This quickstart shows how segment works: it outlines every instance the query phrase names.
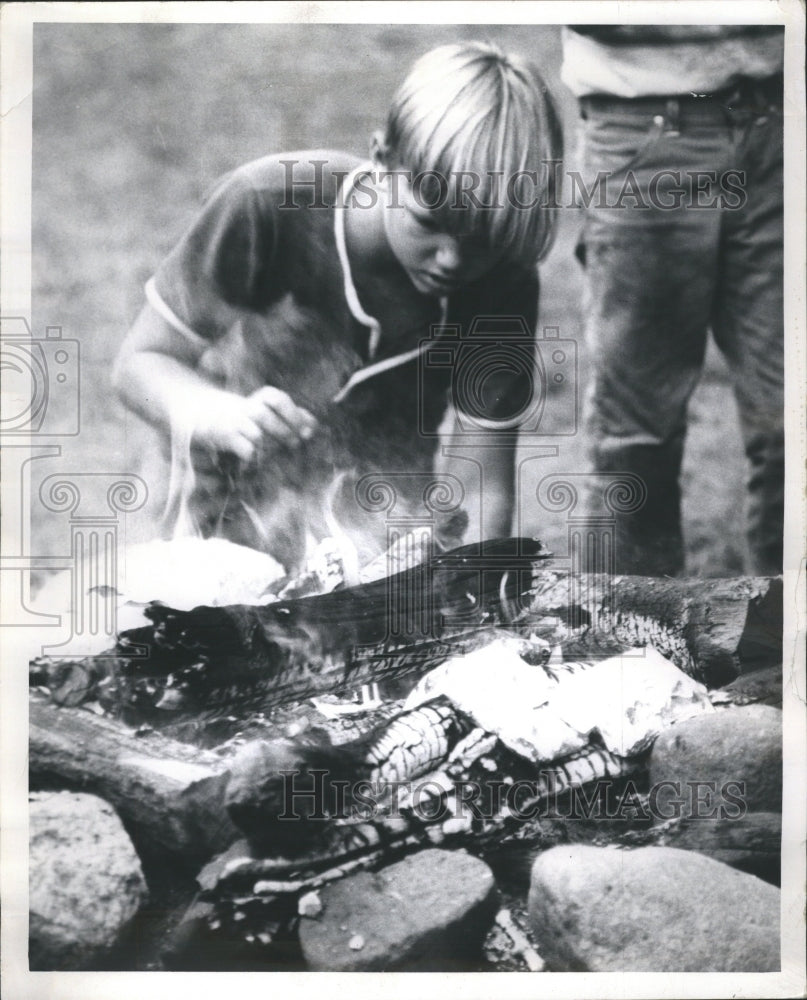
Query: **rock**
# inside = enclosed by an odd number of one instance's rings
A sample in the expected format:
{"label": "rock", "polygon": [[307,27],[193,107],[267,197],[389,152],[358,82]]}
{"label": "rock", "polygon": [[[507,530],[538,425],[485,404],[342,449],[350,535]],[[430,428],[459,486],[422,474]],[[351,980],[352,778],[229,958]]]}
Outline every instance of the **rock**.
{"label": "rock", "polygon": [[498,896],[492,874],[484,863],[464,853],[428,849],[375,873],[362,872],[320,890],[323,913],[317,920],[300,920],[300,943],[309,968],[320,971],[463,971],[480,956],[482,944],[498,910]]}
{"label": "rock", "polygon": [[674,847],[698,852],[757,876],[776,885],[780,884],[782,818],[780,813],[766,812],[752,812],[735,819],[728,818],[705,821],[693,818],[683,818],[678,822],[673,822],[653,841],[656,845]]}
{"label": "rock", "polygon": [[[687,720],[674,726],[660,735],[653,748],[649,772],[651,787],[667,781],[682,783],[682,792],[686,797],[688,783],[691,792],[693,782],[715,782],[715,789],[703,788],[701,798],[707,800],[711,797],[718,808],[721,804],[722,791],[730,783],[742,782],[745,786],[740,795],[748,811],[782,811],[782,711],[763,705],[749,705],[741,707],[731,707],[711,715]],[[701,818],[706,818],[709,811],[708,807],[698,813]]]}
{"label": "rock", "polygon": [[779,915],[780,891],[767,883],[697,853],[665,847],[644,847],[634,850],[574,845],[553,848],[539,856],[533,867],[529,901],[530,922],[539,951],[552,971],[765,972],[780,969]]}
{"label": "rock", "polygon": [[67,792],[50,793],[41,792],[30,795],[29,956],[31,970],[58,971],[90,968],[114,947],[147,896],[147,890],[139,860],[118,816],[109,804],[94,796]]}
{"label": "rock", "polygon": [[298,914],[303,917],[314,918],[318,917],[322,912],[322,903],[318,891],[311,891],[301,896],[298,902]]}
{"label": "rock", "polygon": [[754,703],[767,704],[781,709],[783,694],[783,665],[779,663],[742,674],[733,681],[719,689],[710,692],[710,699],[714,705],[742,705]]}

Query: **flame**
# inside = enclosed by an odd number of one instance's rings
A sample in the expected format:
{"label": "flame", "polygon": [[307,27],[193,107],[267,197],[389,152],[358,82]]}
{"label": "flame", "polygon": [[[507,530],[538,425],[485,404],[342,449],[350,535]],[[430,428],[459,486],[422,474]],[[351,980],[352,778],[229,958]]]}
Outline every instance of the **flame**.
{"label": "flame", "polygon": [[[280,521],[289,509],[306,510],[303,549],[294,560],[322,581],[324,589],[332,589],[339,584],[350,586],[390,576],[426,562],[435,554],[436,544],[433,524],[422,524],[411,527],[375,524],[372,516],[344,502],[344,498],[353,479],[352,472],[343,470],[336,473],[325,488],[320,502],[306,503],[304,498],[288,494],[273,503],[269,516]],[[197,480],[191,457],[192,421],[186,419],[172,423],[170,476],[167,500],[162,520],[172,540],[203,537],[190,502]],[[272,534],[271,525],[256,509],[240,496],[239,503],[266,550],[271,552]],[[220,522],[211,537],[226,537]]]}
{"label": "flame", "polygon": [[358,547],[351,538],[336,515],[334,507],[336,498],[348,480],[348,473],[343,471],[336,475],[326,490],[323,505],[323,518],[332,540],[339,554],[342,565],[342,572],[344,581],[347,586],[354,586],[360,582],[360,557]]}
{"label": "flame", "polygon": [[176,408],[172,411],[170,431],[170,467],[168,491],[165,507],[161,520],[161,527],[170,530],[172,540],[185,537],[201,538],[201,533],[198,523],[191,510],[190,502],[196,483],[196,477],[191,456],[191,445],[195,421],[190,413],[181,408]]}
{"label": "flame", "polygon": [[[233,501],[250,525],[255,540],[250,547],[267,552],[284,563],[287,573],[312,572],[329,590],[340,583],[350,586],[395,574],[425,562],[434,554],[436,544],[433,524],[389,524],[384,514],[371,514],[358,502],[355,486],[358,477],[354,470],[338,469],[323,486],[303,476],[298,487],[283,482],[282,465],[279,477],[272,476],[272,454],[257,458],[260,475],[234,464],[229,474]],[[194,467],[192,446],[196,417],[192,408],[179,408],[172,416],[170,431],[170,469],[168,493],[162,518],[163,536],[172,539],[213,537],[248,545],[241,537],[230,537],[220,513],[209,522],[200,519],[192,501],[200,480]],[[300,531],[284,556],[277,552],[278,533],[294,523]]]}
{"label": "flame", "polygon": [[[320,568],[324,563],[339,562],[339,581],[351,587],[360,581],[360,548],[352,538],[336,511],[336,502],[350,478],[350,472],[342,471],[337,473],[326,487],[318,510],[306,516],[304,549],[297,556],[298,563]],[[192,414],[183,410],[172,415],[170,438],[170,469],[167,499],[161,520],[162,526],[172,540],[202,537],[198,519],[194,514],[191,501],[198,480],[193,465],[191,446],[195,422]],[[270,550],[272,540],[271,525],[244,496],[239,496],[239,505],[248,519],[258,539]],[[292,498],[279,497],[271,512],[279,520],[293,502]],[[365,532],[363,550],[373,547],[371,532]],[[219,521],[211,537],[227,537]],[[300,496],[298,508],[310,506]],[[325,575],[330,579],[335,574],[331,568]],[[326,527],[327,535],[322,537],[321,525]]]}
{"label": "flame", "polygon": [[[321,502],[309,504],[301,497],[279,497],[268,515],[281,521],[288,508],[306,509],[303,551],[299,552],[295,561],[320,579],[325,589],[331,589],[341,583],[350,586],[392,575],[426,562],[435,552],[434,526],[421,524],[409,529],[383,524],[383,533],[366,512],[358,512],[343,501],[347,488],[353,479],[351,472],[343,470],[336,473],[324,489]],[[193,421],[185,418],[173,420],[171,430],[171,461],[168,494],[162,521],[172,540],[204,537],[192,509],[191,500],[197,480],[191,456]],[[271,552],[272,542],[271,524],[244,497],[238,497],[240,505],[266,550]],[[219,522],[211,537],[227,537]]]}

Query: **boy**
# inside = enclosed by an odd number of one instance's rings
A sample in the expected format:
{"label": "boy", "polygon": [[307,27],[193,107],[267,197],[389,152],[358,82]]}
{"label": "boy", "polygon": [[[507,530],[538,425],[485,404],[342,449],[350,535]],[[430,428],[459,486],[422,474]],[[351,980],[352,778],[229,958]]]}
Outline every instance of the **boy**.
{"label": "boy", "polygon": [[[317,533],[324,489],[341,469],[355,474],[447,471],[451,462],[436,456],[435,436],[447,411],[450,368],[424,364],[422,343],[435,323],[457,324],[465,337],[475,316],[519,316],[535,331],[538,286],[534,265],[550,246],[554,220],[553,162],[561,157],[558,117],[544,86],[531,67],[485,43],[437,47],[418,61],[396,95],[384,131],[373,138],[370,164],[341,152],[323,151],[270,156],[243,166],[221,181],[194,223],[146,286],[148,301],[124,342],[113,377],[124,402],[171,440],[171,517],[190,516],[192,529],[269,551],[289,569],[302,560],[306,531]],[[513,421],[507,422],[510,444],[482,450],[484,503],[478,532],[486,537],[509,533],[514,491]],[[495,434],[498,422],[531,387],[531,374],[504,363],[485,380],[484,424]]]}

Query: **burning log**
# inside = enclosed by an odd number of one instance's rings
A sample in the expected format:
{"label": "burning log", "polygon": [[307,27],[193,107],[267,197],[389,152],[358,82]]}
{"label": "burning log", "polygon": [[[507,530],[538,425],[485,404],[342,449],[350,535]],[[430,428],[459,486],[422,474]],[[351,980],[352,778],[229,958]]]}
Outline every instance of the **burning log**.
{"label": "burning log", "polygon": [[539,541],[508,539],[453,550],[414,568],[377,581],[314,596],[276,601],[270,604],[200,607],[184,612],[153,602],[145,612],[153,625],[121,633],[115,657],[92,658],[53,674],[47,681],[59,703],[74,704],[97,696],[105,707],[135,719],[164,720],[181,716],[245,714],[408,674],[419,675],[454,652],[470,650],[490,640],[494,628],[505,625],[538,634],[550,645],[563,644],[567,658],[583,659],[629,646],[652,645],[688,674],[715,688],[751,669],[781,662],[782,585],[780,579],[688,580],[573,575],[555,567]]}
{"label": "burning log", "polygon": [[[781,661],[781,580],[661,580],[631,577],[581,579],[553,569],[540,543],[512,540],[487,548],[482,556],[474,546],[457,550],[417,568],[376,582],[318,596],[255,607],[198,608],[184,613],[153,604],[147,612],[155,626],[123,634],[120,641],[121,667],[106,694],[134,707],[189,711],[265,709],[317,695],[424,671],[453,652],[466,651],[489,640],[495,626],[517,625],[543,636],[549,644],[575,645],[581,658],[621,646],[652,645],[691,676],[714,688],[731,681],[743,671]],[[136,644],[145,648],[144,659],[127,655]]]}
{"label": "burning log", "polygon": [[710,687],[720,687],[746,672],[782,662],[783,591],[781,578],[692,579],[662,579],[645,577],[590,575],[583,578],[549,568],[534,575],[529,615],[555,614],[561,622],[556,635],[559,640],[576,640],[588,654],[601,638],[629,645],[652,645],[685,672]]}
{"label": "burning log", "polygon": [[90,682],[105,705],[118,705],[146,716],[151,712],[254,711],[427,669],[457,649],[470,648],[494,627],[508,623],[519,611],[537,562],[550,557],[540,542],[526,539],[506,539],[459,548],[392,577],[325,594],[257,606],[201,607],[185,613],[154,603],[145,612],[154,625],[121,634],[115,659],[89,664]]}
{"label": "burning log", "polygon": [[[105,706],[128,708],[141,717],[197,713],[260,710],[404,673],[418,672],[495,638],[497,626],[516,624],[551,643],[563,642],[567,659],[584,659],[619,644],[651,644],[683,670],[714,687],[731,680],[742,670],[776,662],[781,646],[781,580],[660,580],[626,577],[590,577],[585,581],[554,568],[540,542],[512,539],[454,550],[422,566],[380,581],[321,595],[260,606],[204,607],[181,613],[157,604],[148,609],[154,626],[122,634],[116,657],[72,663],[52,672],[51,688],[63,705],[98,697]],[[169,824],[175,801],[185,801],[185,786],[153,763],[148,766],[159,778],[142,779],[142,762],[144,743],[124,734],[110,721],[88,715],[62,714],[39,704],[32,709],[32,768],[38,773],[58,775],[82,783],[102,781],[97,790],[116,805],[114,787],[126,789],[143,780],[149,797],[162,804],[153,810]],[[109,777],[110,795],[104,791],[103,776],[110,760],[118,762]],[[160,832],[172,845],[195,838]],[[184,759],[169,746],[166,759]]]}

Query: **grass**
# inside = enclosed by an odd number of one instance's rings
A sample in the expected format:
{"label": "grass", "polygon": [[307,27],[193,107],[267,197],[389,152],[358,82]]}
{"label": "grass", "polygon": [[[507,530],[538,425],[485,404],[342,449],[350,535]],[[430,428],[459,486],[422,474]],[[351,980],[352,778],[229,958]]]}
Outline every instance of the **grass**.
{"label": "grass", "polygon": [[[141,307],[143,283],[191,219],[210,183],[233,166],[269,152],[329,146],[364,154],[371,134],[382,122],[390,96],[414,57],[438,42],[483,36],[534,59],[558,95],[569,145],[573,145],[575,101],[559,84],[559,29],[545,26],[361,25],[36,25],[34,33],[33,174],[33,324],[38,335],[54,324],[82,344],[81,435],[64,441],[62,458],[33,463],[33,488],[53,471],[125,471],[129,453],[147,447],[136,419],[125,413],[111,392],[108,371],[126,330]],[[688,572],[711,576],[735,575],[742,568],[742,460],[737,422],[725,371],[716,352],[710,351],[705,376],[693,399],[684,474]],[[542,272],[541,324],[559,327],[561,336],[578,340],[583,381],[587,364],[580,313],[581,273],[572,253],[580,217],[571,210],[563,212],[560,237]],[[542,515],[533,499],[535,480],[550,471],[583,471],[585,444],[580,434],[560,440],[558,457],[531,463],[521,498],[521,528],[544,538],[557,553],[564,553],[566,522]],[[70,546],[66,516],[47,513],[36,502],[31,510],[36,554],[62,553]],[[149,526],[131,514],[126,536],[135,537]]]}

